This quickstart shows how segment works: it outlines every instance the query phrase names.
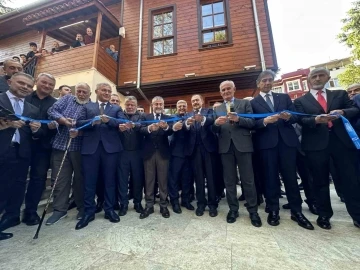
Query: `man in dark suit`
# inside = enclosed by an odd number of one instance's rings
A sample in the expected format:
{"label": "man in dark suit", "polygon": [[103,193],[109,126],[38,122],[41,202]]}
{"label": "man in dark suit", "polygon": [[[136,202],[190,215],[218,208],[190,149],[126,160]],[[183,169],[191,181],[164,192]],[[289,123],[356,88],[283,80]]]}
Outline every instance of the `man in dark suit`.
{"label": "man in dark suit", "polygon": [[137,110],[137,99],[133,96],[126,96],[124,105],[125,114],[124,112],[125,117],[129,122],[119,124],[120,133],[120,137],[124,150],[120,155],[118,166],[118,190],[120,206],[119,216],[123,216],[126,215],[128,208],[129,200],[128,196],[130,175],[132,176],[133,184],[134,208],[137,213],[142,213],[144,209],[141,204],[144,184],[144,169],[142,155],[142,149],[144,136],[140,131],[141,125],[136,123],[144,119],[144,118]]}
{"label": "man in dark suit", "polygon": [[144,142],[143,153],[145,177],[145,192],[146,208],[140,215],[140,219],[147,218],[150,214],[154,213],[154,194],[155,180],[158,180],[160,199],[160,212],[164,218],[170,218],[170,213],[167,207],[168,203],[167,201],[168,191],[167,187],[168,183],[168,168],[170,156],[170,150],[168,138],[173,132],[172,127],[166,122],[161,120],[169,119],[170,117],[164,114],[164,101],[162,97],[157,96],[152,99],[152,105],[153,113],[147,114],[144,120],[151,121],[155,120],[155,122],[149,125],[144,126],[141,128],[141,132],[144,136]]}
{"label": "man in dark suit", "polygon": [[10,79],[12,75],[18,72],[22,72],[24,70],[23,69],[22,65],[18,62],[12,59],[6,59],[3,64],[3,68],[5,75],[1,76],[0,77],[0,93],[2,93],[6,92],[9,88],[8,82],[6,81]]}
{"label": "man in dark suit", "polygon": [[171,151],[170,169],[169,182],[168,184],[170,201],[174,212],[180,214],[182,211],[179,202],[179,191],[181,185],[181,205],[190,210],[194,210],[194,208],[190,202],[191,176],[191,170],[189,157],[185,155],[185,151],[188,138],[185,125],[184,126],[183,119],[187,112],[187,102],[184,100],[179,100],[176,105],[177,107],[177,112],[175,115],[175,117],[183,118],[173,125],[173,129],[174,133],[171,137],[170,145]]}
{"label": "man in dark suit", "polygon": [[79,113],[79,117],[76,126],[80,127],[92,120],[95,116],[100,116],[100,120],[93,122],[88,126],[83,129],[83,139],[81,152],[82,156],[82,162],[84,182],[84,202],[85,212],[83,217],[76,225],[76,230],[86,227],[88,223],[94,220],[96,207],[95,200],[96,184],[98,180],[100,166],[103,174],[102,178],[105,184],[105,202],[104,204],[105,218],[110,220],[110,222],[116,223],[120,221],[119,216],[114,211],[116,184],[116,173],[119,154],[123,149],[119,134],[119,121],[112,118],[125,118],[120,106],[113,105],[109,102],[112,90],[110,85],[106,83],[99,83],[96,87],[97,102],[90,102],[83,106]]}
{"label": "man in dark suit", "polygon": [[227,223],[233,223],[239,215],[239,202],[237,196],[237,174],[236,165],[238,165],[239,170],[247,204],[247,209],[250,215],[250,219],[253,226],[258,227],[262,226],[261,220],[257,212],[258,208],[257,203],[257,197],[252,164],[252,154],[253,150],[252,139],[250,131],[254,125],[254,119],[239,117],[237,113],[243,113],[248,114],[253,112],[249,100],[242,100],[233,98],[236,90],[234,82],[230,81],[225,81],[220,84],[220,93],[224,100],[223,104],[215,109],[215,113],[216,119],[212,130],[218,134],[219,142],[219,152],[221,156],[227,199],[230,210],[227,216]]}
{"label": "man in dark suit", "polygon": [[[45,132],[41,139],[35,140],[32,146],[33,148],[30,168],[30,178],[27,189],[25,199],[25,208],[22,222],[29,226],[37,225],[40,221],[40,217],[37,213],[37,208],[46,184],[48,170],[50,169],[50,162],[52,149],[51,142],[57,131],[54,122],[42,125],[42,130]],[[26,97],[26,101],[38,108],[40,111],[40,119],[49,119],[48,110],[57,100],[51,96],[55,87],[56,81],[52,74],[42,73],[38,75],[36,82],[36,90]],[[20,213],[20,209],[22,202],[17,202],[19,203],[13,207]]]}
{"label": "man in dark suit", "polygon": [[291,219],[295,221],[302,227],[311,230],[315,229],[302,213],[301,205],[302,201],[297,181],[296,170],[296,161],[297,147],[299,143],[295,130],[292,124],[296,123],[297,117],[283,110],[296,111],[289,95],[285,94],[274,93],[271,91],[275,77],[275,73],[269,69],[259,74],[257,81],[257,86],[261,93],[250,102],[254,113],[259,114],[278,112],[278,113],[264,118],[260,118],[255,121],[255,126],[256,132],[254,136],[254,144],[260,155],[264,172],[264,187],[266,202],[269,212],[267,220],[268,224],[272,226],[276,226],[280,225],[279,204],[280,189],[278,176],[280,171],[282,176],[286,191],[286,195],[291,209]]}
{"label": "man in dark suit", "polygon": [[[212,218],[218,215],[217,206],[218,208],[218,202],[216,199],[216,181],[215,179],[216,153],[218,149],[216,135],[212,132],[211,127],[214,122],[213,111],[214,110],[202,107],[204,102],[202,96],[197,94],[192,96],[191,100],[193,111],[188,114],[189,118],[185,122],[186,129],[188,130],[189,136],[185,154],[190,157],[195,180],[197,204],[196,215],[201,216],[203,215],[207,204],[209,208],[209,214]],[[205,191],[205,177],[207,185],[208,200],[206,200]]]}
{"label": "man in dark suit", "polygon": [[294,101],[297,112],[317,116],[301,116],[300,124],[303,126],[302,133],[302,147],[309,161],[310,168],[314,182],[314,189],[319,215],[317,222],[318,226],[324,229],[331,229],[330,219],[333,214],[330,200],[329,181],[329,166],[330,158],[332,158],[337,169],[342,171],[339,175],[340,186],[344,196],[346,207],[356,227],[360,228],[360,182],[357,164],[357,151],[341,120],[337,114],[342,115],[350,120],[359,114],[359,110],[349,98],[346,91],[332,91],[325,89],[325,84],[330,80],[330,72],[324,68],[316,68],[309,73],[308,82],[311,87],[310,92]]}
{"label": "man in dark suit", "polygon": [[[25,186],[28,170],[30,163],[32,138],[41,136],[40,122],[31,122],[27,125],[24,121],[20,120],[16,121],[9,121],[1,119],[0,130],[0,213],[3,212],[10,198],[16,197],[17,200],[22,202],[25,197],[18,198],[19,194],[24,194],[25,190]],[[16,114],[28,117],[34,119],[38,119],[39,115],[39,110],[24,100],[25,96],[31,93],[34,85],[34,80],[30,75],[22,73],[15,73],[9,81],[9,91],[0,94],[0,106]],[[0,240],[4,240],[12,237],[11,233],[1,233],[8,228],[20,224],[20,217],[6,211],[5,212],[0,222]]]}

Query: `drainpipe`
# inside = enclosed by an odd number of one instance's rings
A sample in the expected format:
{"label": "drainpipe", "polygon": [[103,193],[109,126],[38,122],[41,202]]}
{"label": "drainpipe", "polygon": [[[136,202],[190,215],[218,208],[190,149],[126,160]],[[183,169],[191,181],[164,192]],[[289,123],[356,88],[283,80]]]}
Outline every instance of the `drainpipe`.
{"label": "drainpipe", "polygon": [[139,29],[139,38],[138,55],[138,59],[137,78],[137,83],[136,87],[141,96],[150,104],[150,102],[146,96],[141,89],[140,85],[141,75],[141,66],[142,48],[142,43],[143,25],[143,8],[144,0],[140,0],[140,10]]}
{"label": "drainpipe", "polygon": [[253,10],[254,17],[256,30],[258,43],[260,56],[262,71],[265,71],[266,69],[265,59],[264,54],[262,41],[261,36],[259,23],[257,9],[256,4],[256,0],[252,0]]}

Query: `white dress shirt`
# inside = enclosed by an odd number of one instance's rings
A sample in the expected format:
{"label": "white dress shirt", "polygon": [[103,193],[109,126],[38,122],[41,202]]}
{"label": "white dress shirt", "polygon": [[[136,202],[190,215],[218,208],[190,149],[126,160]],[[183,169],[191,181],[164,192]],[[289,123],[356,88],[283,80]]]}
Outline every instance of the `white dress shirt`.
{"label": "white dress shirt", "polygon": [[[9,91],[6,92],[6,93],[10,101],[14,111],[15,111],[15,103],[17,99],[19,102],[20,107],[21,111],[21,115],[23,114],[24,106],[24,98],[19,98],[14,95]],[[19,130],[17,129],[14,134],[12,138],[12,142],[16,142],[16,133],[19,133]],[[19,141],[20,139],[20,134],[19,136]],[[20,142],[21,141],[17,142],[20,143]]]}
{"label": "white dress shirt", "polygon": [[274,107],[274,103],[273,94],[271,90],[267,93],[265,93],[260,91],[260,94],[265,101],[266,103],[266,97],[265,97],[268,93],[269,95],[269,97]]}
{"label": "white dress shirt", "polygon": [[[317,90],[311,89],[310,92],[317,101],[318,99],[318,94],[319,90]],[[321,94],[325,99],[327,102],[327,96],[326,89],[323,89],[321,93]]]}

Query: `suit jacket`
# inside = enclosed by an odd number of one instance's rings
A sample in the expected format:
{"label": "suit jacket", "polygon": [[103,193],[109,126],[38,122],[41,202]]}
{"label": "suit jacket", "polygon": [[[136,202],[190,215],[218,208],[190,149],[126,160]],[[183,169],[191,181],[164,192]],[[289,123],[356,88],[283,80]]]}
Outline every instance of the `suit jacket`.
{"label": "suit jacket", "polygon": [[[359,114],[359,110],[349,98],[346,91],[336,90],[334,91],[326,90],[327,96],[327,111],[324,111],[322,107],[312,95],[310,92],[294,101],[294,104],[297,111],[301,113],[318,115],[328,113],[333,110],[337,110],[339,109],[344,111],[344,116],[350,120],[357,116]],[[301,116],[299,122],[302,126],[302,139],[301,143],[303,151],[318,151],[327,148],[329,141],[329,129],[327,124],[315,124],[315,116]],[[347,133],[341,119],[337,119],[331,123],[333,123],[332,132],[334,132],[347,148],[354,148],[355,146]]]}
{"label": "suit jacket", "polygon": [[[19,129],[20,135],[20,142],[19,155],[23,158],[31,158],[31,146],[33,142],[32,137],[40,137],[43,132],[41,128],[35,133],[33,134],[28,124]],[[0,156],[4,155],[8,149],[11,143],[14,134],[16,130],[15,128],[8,128],[0,131],[0,142],[1,140],[0,149]],[[25,101],[24,104],[23,114],[21,115],[34,119],[39,119],[39,109],[29,103]],[[6,93],[0,93],[0,105],[5,108],[13,112],[14,112],[11,102],[8,97]]]}
{"label": "suit jacket", "polygon": [[[203,126],[200,127],[200,135],[202,143],[207,151],[213,153],[211,152],[216,152],[218,151],[218,147],[216,135],[213,132],[211,128],[214,122],[214,118],[213,111],[212,109],[202,108],[200,112],[200,114],[206,117],[206,120]],[[185,154],[189,156],[193,153],[195,147],[196,141],[196,132],[195,125],[191,125],[189,130],[187,131],[189,135],[188,144],[188,145],[186,149]],[[194,116],[194,111],[193,111],[188,114],[188,118]]]}
{"label": "suit jacket", "polygon": [[[293,115],[288,121],[284,121],[283,119],[279,119],[277,122],[264,126],[264,118],[259,119],[255,120],[255,126],[256,132],[254,135],[254,145],[256,149],[261,150],[273,148],[277,146],[280,136],[286,145],[290,147],[297,147],[299,143],[295,130],[292,124],[297,123],[297,116]],[[280,112],[286,110],[295,111],[295,108],[288,94],[271,93],[273,97],[274,103],[274,108],[275,112]],[[262,96],[260,94],[250,102],[253,110],[254,114],[270,113],[272,112],[270,108]]]}
{"label": "suit jacket", "polygon": [[[156,150],[160,150],[159,151],[162,157],[168,159],[170,156],[170,148],[168,138],[173,132],[172,127],[172,123],[168,123],[169,127],[166,131],[160,128],[156,131],[148,132],[148,126],[151,124],[143,125],[140,130],[144,136],[143,157],[145,160],[150,158],[154,154]],[[154,120],[154,114],[145,114],[145,120]],[[171,117],[161,113],[161,119],[168,119]]]}
{"label": "suit jacket", "polygon": [[[218,134],[219,146],[219,153],[228,153],[230,146],[232,140],[234,145],[239,152],[253,152],[253,146],[251,134],[251,130],[254,126],[255,120],[251,118],[246,118],[240,117],[239,122],[231,124],[230,123],[226,123],[220,126],[213,125],[213,131]],[[236,113],[247,114],[253,113],[249,100],[238,99],[234,98],[234,109]],[[215,109],[215,117],[223,116],[227,114],[226,104],[224,103],[216,108]]]}
{"label": "suit jacket", "polygon": [[[95,153],[101,140],[104,148],[107,153],[115,153],[119,152],[123,150],[119,134],[118,125],[119,127],[119,121],[112,119],[108,123],[104,123],[95,125],[89,125],[83,129],[83,138],[81,154],[87,155]],[[92,120],[96,116],[100,115],[99,102],[89,102],[81,108],[78,119],[76,125],[78,127],[82,126]],[[124,118],[123,110],[119,106],[108,103],[105,108],[104,113],[106,115],[115,118]]]}
{"label": "suit jacket", "polygon": [[[123,131],[125,132],[120,132],[120,137],[124,150],[131,151],[139,150],[142,149],[143,145],[144,136],[143,135],[140,131],[141,127],[139,124],[136,124],[135,127],[129,130]],[[141,121],[145,119],[143,115],[138,112],[134,113],[136,114],[130,115],[124,113],[126,119],[135,123]]]}
{"label": "suit jacket", "polygon": [[[186,150],[188,138],[188,132],[187,132],[185,124],[183,124],[183,128],[177,131],[174,131],[173,135],[170,138],[170,145],[172,157],[173,156],[185,158],[186,154]],[[174,117],[182,117],[179,115],[174,115]],[[187,118],[187,115],[185,115],[185,118]]]}

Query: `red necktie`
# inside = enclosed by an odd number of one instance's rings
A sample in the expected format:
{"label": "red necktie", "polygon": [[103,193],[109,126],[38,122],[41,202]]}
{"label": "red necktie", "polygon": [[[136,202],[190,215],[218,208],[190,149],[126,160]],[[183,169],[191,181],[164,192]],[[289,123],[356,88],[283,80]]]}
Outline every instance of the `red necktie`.
{"label": "red necktie", "polygon": [[[322,95],[322,90],[319,90],[317,93],[317,100],[318,102],[321,106],[325,112],[326,114],[327,110],[327,103],[325,99]],[[333,124],[330,120],[328,123],[328,127],[330,128],[334,125]]]}

